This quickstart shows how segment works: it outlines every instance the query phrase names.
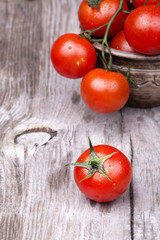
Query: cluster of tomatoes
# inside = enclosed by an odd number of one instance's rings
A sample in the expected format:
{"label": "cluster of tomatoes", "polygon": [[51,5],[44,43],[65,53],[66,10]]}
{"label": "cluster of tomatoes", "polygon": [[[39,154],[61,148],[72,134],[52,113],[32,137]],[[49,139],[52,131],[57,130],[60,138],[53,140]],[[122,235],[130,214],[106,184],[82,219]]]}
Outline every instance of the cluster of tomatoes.
{"label": "cluster of tomatoes", "polygon": [[[125,0],[121,3],[123,4],[122,9],[117,15],[113,21],[109,30],[108,36],[111,40],[110,43],[110,47],[120,50],[130,52],[136,52],[148,55],[153,55],[160,54],[160,0],[136,0],[128,1],[130,0]],[[114,15],[120,4],[120,0],[104,0],[99,2],[98,9],[88,6],[88,1],[82,1],[78,13],[81,26],[86,30],[96,29],[96,28],[101,26],[110,21],[113,15]],[[106,30],[107,26],[106,26],[94,32],[92,35],[99,38],[103,38]]]}
{"label": "cluster of tomatoes", "polygon": [[[102,43],[102,52],[104,46],[114,48],[123,51],[136,52],[149,55],[160,54],[160,0],[134,0],[130,1],[126,0],[83,0],[79,6],[78,15],[81,26],[86,34],[79,34],[70,33],[60,36],[54,43],[51,50],[51,59],[54,67],[58,73],[67,78],[82,78],[81,85],[81,96],[87,106],[94,111],[101,113],[112,113],[122,108],[128,100],[130,89],[128,81],[126,77],[120,73],[113,70],[108,64],[107,68],[104,57],[102,53],[102,59],[104,63],[104,69],[96,68],[97,56],[95,49],[91,43],[93,40]],[[90,141],[90,149],[87,149],[78,159],[76,163],[68,164],[75,166],[74,173],[75,181],[80,190],[89,198],[95,201],[102,202],[107,202],[117,198],[126,191],[131,181],[132,175],[132,171],[130,162],[123,153],[113,147],[105,145],[100,145],[93,147]]]}
{"label": "cluster of tomatoes", "polygon": [[110,43],[110,47],[113,48],[124,51],[131,52],[136,52],[147,55],[155,55],[160,54],[160,0],[132,0],[132,4],[131,7],[133,8],[130,13],[127,17],[125,21],[123,29],[114,36]]}
{"label": "cluster of tomatoes", "polygon": [[[65,34],[59,37],[54,43],[51,50],[51,59],[54,67],[58,73],[67,78],[82,78],[81,87],[81,96],[85,104],[94,111],[100,113],[112,113],[122,108],[126,103],[129,97],[130,91],[128,80],[125,76],[118,72],[114,71],[110,68],[102,69],[96,68],[97,56],[95,49],[91,43],[94,40],[102,43],[107,31],[107,40],[111,48],[115,48],[123,51],[138,52],[144,54],[151,55],[160,54],[160,0],[133,0],[132,2],[127,0],[83,0],[80,5],[78,11],[79,22],[84,31],[89,37],[91,32],[91,38],[85,38],[85,35],[72,33]],[[132,9],[128,7],[132,5]]]}

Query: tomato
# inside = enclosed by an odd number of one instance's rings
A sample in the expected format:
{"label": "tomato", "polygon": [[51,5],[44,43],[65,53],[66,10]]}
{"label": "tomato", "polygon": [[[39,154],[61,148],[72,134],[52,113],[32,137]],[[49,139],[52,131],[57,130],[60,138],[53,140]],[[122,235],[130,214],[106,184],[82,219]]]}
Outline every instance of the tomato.
{"label": "tomato", "polygon": [[128,43],[125,37],[124,32],[123,30],[121,31],[114,36],[110,43],[110,47],[117,50],[128,52],[134,53],[136,52]]}
{"label": "tomato", "polygon": [[95,50],[91,43],[87,40],[83,38],[78,38],[81,36],[76,34],[69,33],[61,36],[55,41],[52,47],[51,52],[51,60],[54,67],[57,72],[61,75],[68,78],[79,78],[83,76],[88,72],[94,68],[95,68],[97,59],[96,51]]}
{"label": "tomato", "polygon": [[130,90],[128,80],[120,73],[107,71],[103,69],[98,69],[98,68],[91,71],[83,77],[81,84],[81,95],[84,102],[89,108],[96,112],[101,113],[112,113],[120,109],[124,106],[128,99]]}
{"label": "tomato", "polygon": [[[136,8],[144,5],[146,1],[147,0],[132,0],[133,7]],[[148,0],[147,5],[155,4],[155,5],[159,3],[160,3],[160,0]]]}
{"label": "tomato", "polygon": [[132,168],[130,163],[128,159],[122,152],[115,148],[111,146],[107,145],[98,145],[93,147],[90,143],[90,149],[88,149],[84,152],[81,155],[78,159],[76,163],[70,164],[74,166],[74,178],[77,185],[80,191],[87,197],[92,200],[99,202],[108,202],[113,200],[121,196],[127,189],[131,181],[132,175]]}
{"label": "tomato", "polygon": [[[79,8],[78,12],[79,20],[81,25],[84,30],[89,30],[94,29],[101,26],[105,24],[110,20],[117,10],[119,6],[120,2],[120,0],[102,0],[99,4],[98,9],[97,11],[95,7],[91,7],[87,5],[90,4],[86,1],[82,1]],[[126,19],[127,15],[126,13],[119,12],[119,14],[118,14],[113,22],[109,31],[109,35],[107,36],[111,37],[113,36],[122,29],[124,24],[124,20]],[[103,37],[105,33],[106,29],[106,27],[103,28],[93,33],[93,36],[99,37]],[[123,8],[124,10],[128,10],[128,8],[126,2],[124,2]]]}
{"label": "tomato", "polygon": [[137,8],[132,11],[131,12],[127,18],[125,22],[124,29],[124,33],[127,40],[130,46],[134,48],[137,51],[143,54],[150,55],[155,55],[160,53],[160,6],[156,5],[146,5]]}
{"label": "tomato", "polygon": [[128,4],[129,4],[130,0],[123,0]]}

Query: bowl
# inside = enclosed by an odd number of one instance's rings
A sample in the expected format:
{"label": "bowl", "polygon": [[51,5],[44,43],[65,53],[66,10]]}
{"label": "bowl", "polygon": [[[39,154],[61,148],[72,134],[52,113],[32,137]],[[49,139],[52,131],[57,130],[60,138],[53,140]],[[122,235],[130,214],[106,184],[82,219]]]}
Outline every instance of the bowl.
{"label": "bowl", "polygon": [[[131,107],[142,108],[149,108],[153,107],[160,106],[160,55],[150,56],[144,55],[137,53],[132,53],[120,51],[115,49],[111,49],[112,56],[113,58],[113,62],[112,66],[116,69],[120,69],[120,72],[126,75],[128,70],[128,65],[130,68],[130,75],[132,80],[136,83],[137,87],[133,85],[130,86],[130,96],[127,105]],[[96,42],[93,45],[98,52],[101,53],[102,49],[102,45],[101,44]],[[107,48],[105,48],[105,53],[108,60],[109,56]],[[101,64],[100,59],[98,64],[103,65]]]}

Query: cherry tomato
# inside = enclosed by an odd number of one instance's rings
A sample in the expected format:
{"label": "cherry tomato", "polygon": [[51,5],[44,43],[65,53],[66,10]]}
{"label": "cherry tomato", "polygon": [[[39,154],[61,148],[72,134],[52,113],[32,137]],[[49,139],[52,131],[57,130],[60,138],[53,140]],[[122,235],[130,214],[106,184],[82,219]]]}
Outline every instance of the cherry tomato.
{"label": "cherry tomato", "polygon": [[[146,3],[146,0],[132,0],[133,7],[136,8],[142,6]],[[148,0],[147,5],[155,4],[155,5],[159,3],[160,3],[160,0]]]}
{"label": "cherry tomato", "polygon": [[124,32],[123,30],[121,31],[114,36],[110,43],[110,47],[121,51],[129,52],[134,53],[136,52],[128,43],[125,37]]}
{"label": "cherry tomato", "polygon": [[91,43],[87,40],[83,38],[78,38],[81,36],[76,34],[69,33],[61,36],[55,41],[52,47],[51,52],[51,60],[54,67],[57,72],[61,75],[68,78],[78,78],[82,77],[88,72],[94,68],[95,68],[97,59],[96,51],[95,50]]}
{"label": "cherry tomato", "polygon": [[146,5],[137,8],[132,11],[131,12],[127,18],[125,22],[124,29],[124,33],[127,40],[130,46],[134,48],[137,51],[143,54],[150,55],[155,55],[160,53],[160,6],[156,5]]}
{"label": "cherry tomato", "polygon": [[[90,156],[91,148],[82,153],[82,155],[78,159],[76,163],[72,165],[75,165],[74,170],[74,178],[77,185],[80,191],[87,197],[92,200],[99,202],[108,202],[113,200],[121,196],[127,189],[131,181],[132,175],[132,168],[130,163],[126,156],[122,152],[115,148],[111,146],[105,145],[98,145],[93,147],[95,154],[92,153],[92,159]],[[87,164],[90,167],[87,170]],[[81,166],[75,166],[79,164]]]}
{"label": "cherry tomato", "polygon": [[81,95],[84,102],[89,108],[96,112],[101,113],[112,113],[120,109],[124,106],[128,99],[130,90],[128,80],[120,73],[107,71],[103,69],[98,69],[98,68],[91,71],[83,77],[81,84]]}
{"label": "cherry tomato", "polygon": [[[97,11],[95,7],[91,7],[87,5],[90,4],[86,1],[82,1],[80,5],[78,13],[79,19],[81,25],[84,30],[89,30],[94,29],[103,25],[109,21],[118,9],[120,2],[120,0],[103,0],[99,3]],[[126,13],[119,12],[119,13],[116,17],[111,26],[108,37],[112,37],[113,36],[122,29],[124,24],[124,20],[126,19],[127,15]],[[106,30],[106,27],[103,28],[93,33],[93,36],[99,37],[103,37]],[[123,8],[124,10],[128,10],[128,8],[126,2],[124,2]]]}

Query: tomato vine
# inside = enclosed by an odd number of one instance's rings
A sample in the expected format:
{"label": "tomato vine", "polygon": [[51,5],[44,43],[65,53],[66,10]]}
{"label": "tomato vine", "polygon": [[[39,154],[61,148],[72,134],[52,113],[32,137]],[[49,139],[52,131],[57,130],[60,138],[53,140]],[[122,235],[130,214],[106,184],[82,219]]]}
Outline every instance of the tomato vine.
{"label": "tomato vine", "polygon": [[[86,38],[87,39],[92,43],[98,42],[102,44],[102,53],[100,57],[106,71],[107,70],[112,71],[116,71],[116,69],[113,69],[112,66],[113,59],[110,47],[108,41],[108,34],[111,26],[113,22],[119,13],[120,12],[126,13],[130,13],[130,11],[124,11],[123,8],[124,0],[120,0],[120,3],[118,8],[110,20],[106,23],[94,29],[90,30],[84,30],[81,34],[81,36]],[[93,38],[93,33],[105,27],[106,27],[106,30],[103,38]],[[87,0],[87,2],[89,2],[88,6],[91,7],[95,7],[97,10],[101,0]],[[128,68],[127,76],[126,76],[130,84],[132,84],[137,87],[137,86],[130,76],[130,68]],[[107,48],[109,56],[109,60],[107,61],[105,54],[105,48]]]}
{"label": "tomato vine", "polygon": [[[112,55],[111,50],[108,43],[108,36],[109,30],[114,20],[120,11],[123,11],[123,6],[124,0],[120,0],[120,3],[118,8],[115,13],[112,17],[109,22],[108,22],[103,25],[91,30],[86,30],[81,33],[81,36],[85,37],[87,39],[91,42],[98,42],[102,43],[102,59],[104,66],[105,69],[107,70],[111,70],[112,68]],[[100,39],[96,38],[92,38],[92,34],[98,30],[102,29],[102,28],[106,27],[107,26],[105,33],[103,38]],[[95,7],[97,10],[99,5],[101,1],[102,0],[86,0],[91,4],[88,4],[88,6],[93,7]],[[109,56],[109,59],[108,64],[105,56],[105,47],[107,47],[108,52]]]}

